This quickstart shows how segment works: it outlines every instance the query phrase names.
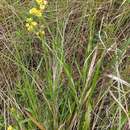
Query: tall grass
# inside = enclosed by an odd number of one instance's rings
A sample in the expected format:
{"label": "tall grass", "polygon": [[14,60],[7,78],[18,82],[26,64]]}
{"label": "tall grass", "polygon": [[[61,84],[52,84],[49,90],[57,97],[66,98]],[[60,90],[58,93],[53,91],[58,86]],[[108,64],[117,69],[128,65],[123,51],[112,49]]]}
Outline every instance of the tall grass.
{"label": "tall grass", "polygon": [[33,34],[28,33],[25,27],[25,23],[27,12],[32,5],[34,1],[22,0],[24,1],[12,0],[1,0],[0,5],[0,87],[1,85],[0,94],[0,130],[6,129],[10,125],[17,130],[35,130],[37,129],[44,130],[122,130],[129,126],[129,109],[130,105],[129,100],[129,93],[130,81],[129,77],[130,71],[129,58],[130,30],[130,10],[128,1],[118,0],[84,0],[80,1],[72,0],[52,0],[48,1],[48,6],[45,15],[45,37],[40,40]]}

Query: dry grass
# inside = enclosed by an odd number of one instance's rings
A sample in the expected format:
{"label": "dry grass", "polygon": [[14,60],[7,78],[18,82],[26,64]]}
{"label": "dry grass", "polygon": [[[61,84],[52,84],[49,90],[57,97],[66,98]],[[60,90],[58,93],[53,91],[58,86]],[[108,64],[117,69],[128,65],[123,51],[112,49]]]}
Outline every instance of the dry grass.
{"label": "dry grass", "polygon": [[[129,103],[130,81],[129,77],[130,75],[130,59],[129,61],[130,55],[130,10],[128,1],[118,0],[84,0],[80,1],[72,0],[50,0],[45,15],[45,30],[46,34],[44,39],[40,40],[33,34],[29,34],[24,26],[28,10],[33,5],[33,1],[2,0],[0,4],[0,88],[0,130],[6,129],[8,125],[12,125],[17,130],[25,130],[29,129],[33,130],[37,128],[49,130],[53,129],[58,130],[128,130],[129,124],[129,117],[130,101]],[[9,109],[14,107],[14,112]]]}

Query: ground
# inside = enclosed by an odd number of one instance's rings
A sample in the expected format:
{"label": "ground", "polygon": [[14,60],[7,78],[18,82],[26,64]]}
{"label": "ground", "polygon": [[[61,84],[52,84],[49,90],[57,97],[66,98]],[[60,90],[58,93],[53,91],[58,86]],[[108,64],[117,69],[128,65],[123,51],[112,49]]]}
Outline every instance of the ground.
{"label": "ground", "polygon": [[[35,7],[39,8],[38,0],[1,0],[0,3],[0,114],[0,129],[3,130],[71,130],[129,130],[130,111],[130,4],[129,0],[48,0],[45,8],[42,12],[42,17],[38,12],[34,15],[29,13],[29,10]],[[32,24],[26,21],[28,17],[33,18],[34,22],[37,22],[37,26],[33,31],[29,31],[27,23]]]}

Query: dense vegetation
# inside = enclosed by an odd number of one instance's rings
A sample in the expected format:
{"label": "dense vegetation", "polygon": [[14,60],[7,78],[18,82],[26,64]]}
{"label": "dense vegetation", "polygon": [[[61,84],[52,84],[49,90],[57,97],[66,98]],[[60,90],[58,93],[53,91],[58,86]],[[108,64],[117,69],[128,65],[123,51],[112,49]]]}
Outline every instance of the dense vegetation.
{"label": "dense vegetation", "polygon": [[[130,38],[130,4],[129,0],[50,0],[46,1],[46,6],[40,4],[40,0],[0,0],[0,130],[82,130],[129,130],[130,116]],[[41,9],[42,11],[34,9],[35,7]]]}

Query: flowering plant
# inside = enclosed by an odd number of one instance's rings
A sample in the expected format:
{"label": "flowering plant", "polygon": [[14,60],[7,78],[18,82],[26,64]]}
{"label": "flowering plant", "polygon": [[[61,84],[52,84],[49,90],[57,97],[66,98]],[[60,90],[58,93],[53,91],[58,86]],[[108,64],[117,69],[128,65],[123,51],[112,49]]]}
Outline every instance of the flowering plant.
{"label": "flowering plant", "polygon": [[34,17],[40,18],[44,15],[43,14],[48,2],[46,1],[48,0],[35,0],[37,6],[30,9],[29,11],[30,17],[26,19],[26,27],[29,32],[34,32],[39,38],[43,37],[45,33],[42,27],[44,26],[40,27],[42,29],[38,29],[38,23],[35,19],[34,21]]}

